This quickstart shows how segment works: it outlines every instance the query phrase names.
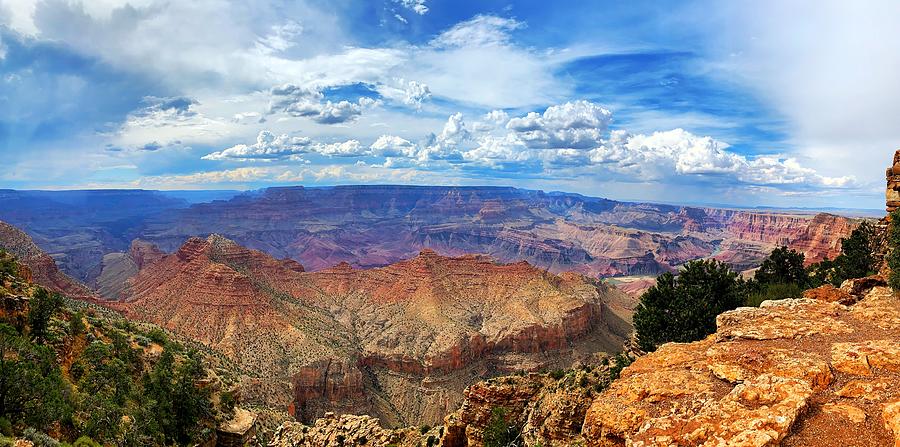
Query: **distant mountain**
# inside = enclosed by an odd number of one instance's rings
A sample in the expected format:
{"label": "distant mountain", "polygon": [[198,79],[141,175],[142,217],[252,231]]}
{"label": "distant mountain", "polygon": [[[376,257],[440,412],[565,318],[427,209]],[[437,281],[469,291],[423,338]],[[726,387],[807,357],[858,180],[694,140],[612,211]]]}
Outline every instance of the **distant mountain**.
{"label": "distant mountain", "polygon": [[502,262],[526,261],[554,272],[573,270],[592,276],[653,275],[672,270],[688,260],[707,257],[723,259],[739,269],[754,268],[776,245],[787,245],[804,251],[811,262],[839,253],[839,241],[855,226],[855,220],[828,214],[816,215],[619,202],[567,193],[549,193],[505,187],[469,187],[368,185],[316,188],[294,187],[272,188],[239,194],[226,200],[190,204],[185,199],[154,191],[74,191],[59,192],[7,191],[0,193],[0,217],[28,231],[39,245],[59,261],[62,270],[98,289],[106,254],[126,252],[134,238],[144,239],[171,253],[191,237],[221,234],[243,245],[279,257],[290,257],[314,272],[344,262],[358,268],[384,266],[413,256],[426,247],[443,255],[486,254]]}
{"label": "distant mountain", "polygon": [[146,263],[123,287],[123,302],[109,304],[132,318],[152,322],[209,346],[234,361],[248,376],[241,381],[242,400],[293,411],[302,420],[310,420],[329,411],[377,414],[387,423],[435,423],[461,402],[463,389],[475,380],[516,371],[570,366],[578,357],[619,350],[630,331],[630,300],[613,288],[577,274],[552,275],[526,263],[498,264],[483,256],[444,257],[427,250],[411,259],[381,268],[359,270],[345,264],[317,272],[307,272],[294,260],[277,260],[261,252],[244,248],[215,234],[207,238],[192,238],[174,253]]}

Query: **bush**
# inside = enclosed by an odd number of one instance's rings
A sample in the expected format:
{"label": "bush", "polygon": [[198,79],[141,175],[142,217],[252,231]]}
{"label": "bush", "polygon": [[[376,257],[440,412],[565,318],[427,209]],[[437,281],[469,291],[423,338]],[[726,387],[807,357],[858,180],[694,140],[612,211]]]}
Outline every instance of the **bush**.
{"label": "bush", "polygon": [[689,342],[699,340],[715,331],[715,317],[725,311],[734,309],[744,304],[747,294],[746,284],[727,264],[714,260],[700,260],[687,262],[677,278],[669,272],[657,277],[657,284],[642,295],[633,318],[635,330],[640,348],[648,352],[653,351],[661,344],[668,342]]}
{"label": "bush", "polygon": [[153,328],[147,333],[147,337],[155,343],[162,345],[166,344],[168,338],[166,334],[162,329],[158,328]]}
{"label": "bush", "polygon": [[87,436],[80,436],[72,445],[72,447],[103,447],[99,443],[95,441],[91,438]]}
{"label": "bush", "polygon": [[556,380],[560,380],[561,379],[565,376],[566,372],[566,371],[561,369],[557,369],[550,372],[549,375],[552,379]]}
{"label": "bush", "polygon": [[501,407],[496,407],[492,409],[490,421],[483,431],[483,443],[484,447],[516,447],[523,446],[520,428],[509,420],[508,414],[507,410]]}
{"label": "bush", "polygon": [[834,260],[839,274],[837,279],[841,282],[847,279],[865,277],[875,273],[874,269],[876,262],[875,255],[877,242],[875,236],[875,228],[870,222],[863,222],[855,229],[848,238],[841,239],[841,255]]}
{"label": "bush", "polygon": [[76,336],[83,334],[85,331],[84,319],[84,315],[80,312],[76,312],[70,317],[69,326],[69,330],[71,335]]}
{"label": "bush", "polygon": [[59,294],[49,292],[45,289],[39,288],[30,302],[30,306],[28,316],[28,321],[31,337],[37,341],[42,342],[46,339],[48,325],[53,315],[59,310],[63,303],[62,298]]}
{"label": "bush", "polygon": [[896,290],[900,290],[900,210],[895,210],[890,214],[891,222],[887,238],[889,252],[887,257],[888,265],[891,271],[888,281],[892,289]]}
{"label": "bush", "polygon": [[784,284],[782,283],[762,285],[757,289],[750,293],[747,298],[745,304],[746,306],[757,307],[764,301],[771,300],[778,300],[790,298],[797,298],[802,295],[804,288],[795,283]]}
{"label": "bush", "polygon": [[783,246],[775,249],[772,252],[762,263],[756,272],[754,278],[760,285],[785,284],[795,284],[804,288],[808,285],[810,281],[808,273],[804,265],[805,261],[805,255]]}
{"label": "bush", "polygon": [[33,443],[35,447],[59,447],[60,443],[45,433],[41,432],[29,427],[23,431],[23,437]]}

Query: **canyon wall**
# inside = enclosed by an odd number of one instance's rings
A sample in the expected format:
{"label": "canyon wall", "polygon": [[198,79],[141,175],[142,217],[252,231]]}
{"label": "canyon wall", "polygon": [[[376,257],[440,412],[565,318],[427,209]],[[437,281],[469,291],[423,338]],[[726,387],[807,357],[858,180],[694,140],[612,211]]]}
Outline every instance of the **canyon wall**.
{"label": "canyon wall", "polygon": [[[372,413],[394,423],[435,422],[461,401],[463,388],[477,379],[514,371],[570,365],[576,358],[619,349],[630,331],[626,315],[607,309],[628,300],[613,288],[575,273],[555,275],[525,263],[501,264],[479,254],[448,258],[426,249],[413,258],[380,268],[356,269],[345,263],[319,272],[307,272],[293,260],[277,260],[261,252],[245,248],[217,235],[191,239],[175,252],[149,262],[132,261],[143,266],[121,289],[125,301],[108,303],[132,318],[157,323],[179,334],[201,342],[235,362],[246,374],[241,395],[262,405],[285,407],[302,420],[312,420],[328,411]],[[132,259],[144,259],[159,252],[145,247],[130,254]]]}

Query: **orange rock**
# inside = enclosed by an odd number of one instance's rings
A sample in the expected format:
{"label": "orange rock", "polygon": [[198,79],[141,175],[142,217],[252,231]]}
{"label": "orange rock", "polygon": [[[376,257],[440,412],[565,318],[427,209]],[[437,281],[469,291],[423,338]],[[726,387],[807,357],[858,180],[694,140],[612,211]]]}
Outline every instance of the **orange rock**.
{"label": "orange rock", "polygon": [[828,403],[822,407],[823,412],[837,414],[857,424],[862,423],[866,420],[867,416],[863,410],[857,407],[848,404]]}
{"label": "orange rock", "polygon": [[900,400],[895,400],[885,404],[883,411],[883,419],[885,428],[892,432],[894,436],[894,443],[895,447],[900,447]]}
{"label": "orange rock", "polygon": [[851,380],[840,389],[835,394],[842,397],[851,398],[860,398],[871,401],[878,401],[882,399],[886,390],[890,389],[891,385],[887,380],[869,381]]}
{"label": "orange rock", "polygon": [[851,304],[858,300],[848,292],[842,289],[837,288],[832,285],[828,284],[817,288],[807,290],[803,292],[803,298],[828,302],[834,302],[846,305]]}
{"label": "orange rock", "polygon": [[894,371],[900,371],[900,344],[895,340],[869,340],[871,341],[848,343],[837,343],[832,346],[832,365],[838,370],[849,374],[869,376],[874,368],[882,368]]}

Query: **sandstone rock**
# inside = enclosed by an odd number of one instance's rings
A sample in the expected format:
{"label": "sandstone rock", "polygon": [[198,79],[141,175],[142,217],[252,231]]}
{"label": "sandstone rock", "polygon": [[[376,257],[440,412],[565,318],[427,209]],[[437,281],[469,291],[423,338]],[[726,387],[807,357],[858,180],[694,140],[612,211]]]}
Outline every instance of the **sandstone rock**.
{"label": "sandstone rock", "polygon": [[812,289],[807,290],[803,292],[803,298],[828,302],[833,302],[845,305],[851,304],[857,301],[859,299],[852,295],[847,291],[841,288],[837,288],[829,284]]}
{"label": "sandstone rock", "polygon": [[894,436],[894,443],[895,447],[900,447],[900,400],[895,400],[885,404],[883,411],[883,419],[885,428],[891,431]]}
{"label": "sandstone rock", "polygon": [[[317,420],[314,425],[308,426],[293,422],[284,423],[276,430],[268,447],[359,447],[363,446],[380,447],[412,447],[420,445],[423,435],[412,429],[392,430],[385,429],[380,426],[378,420],[367,416],[343,415],[337,417],[332,413],[328,413],[322,418]],[[434,434],[429,434],[433,439],[437,439]]]}
{"label": "sandstone rock", "polygon": [[900,343],[895,339],[887,339],[885,340],[872,340],[863,342],[847,343],[837,343],[832,346],[832,364],[835,369],[849,374],[866,376],[871,375],[873,368],[881,368],[893,371],[900,371]]}
{"label": "sandstone rock", "polygon": [[257,415],[253,412],[240,408],[235,408],[234,415],[231,419],[220,424],[216,431],[216,447],[242,447],[255,435]]}
{"label": "sandstone rock", "polygon": [[857,407],[847,404],[828,403],[823,406],[822,410],[827,413],[832,413],[837,414],[851,421],[851,422],[859,424],[865,422],[867,415],[863,410]]}
{"label": "sandstone rock", "polygon": [[885,392],[891,388],[892,384],[886,380],[869,381],[859,380],[851,380],[840,389],[835,394],[841,397],[850,398],[860,398],[871,401],[879,401],[884,399]]}
{"label": "sandstone rock", "polygon": [[[875,287],[882,287],[887,286],[886,280],[881,275],[874,275],[863,278],[849,279],[843,282],[840,289],[859,299],[861,298]],[[850,303],[841,303],[845,305]]]}
{"label": "sandstone rock", "polygon": [[759,350],[745,344],[734,342],[727,342],[714,345],[707,352],[708,366],[715,376],[723,380],[734,383],[743,382],[766,373],[772,374],[780,377],[804,380],[815,391],[827,390],[833,379],[830,368],[827,362],[817,355],[799,350],[790,350],[777,348],[766,350]]}
{"label": "sandstone rock", "polygon": [[[329,411],[372,414],[392,423],[403,421],[433,424],[462,401],[465,387],[477,379],[507,370],[514,371],[573,357],[573,349],[588,352],[619,349],[624,340],[605,323],[606,298],[619,293],[606,285],[576,273],[554,275],[525,263],[499,264],[485,256],[444,257],[425,249],[417,257],[381,268],[355,269],[348,265],[308,273],[294,262],[275,259],[217,235],[206,238],[191,238],[175,253],[151,262],[128,282],[126,302],[111,305],[138,319],[154,322],[223,353],[247,372],[247,396],[258,398],[253,404],[274,404],[288,400],[295,416],[307,423]],[[489,370],[469,367],[480,362],[493,362],[503,357],[509,366],[496,362]],[[288,396],[270,394],[283,392],[285,381],[294,388]],[[377,399],[390,399],[390,406]]]}
{"label": "sandstone rock", "polygon": [[28,267],[31,276],[30,280],[50,290],[75,299],[94,301],[100,298],[82,284],[60,271],[53,259],[36,245],[30,236],[17,228],[4,222],[0,221],[0,247],[15,255],[19,262]]}
{"label": "sandstone rock", "polygon": [[[704,340],[687,344],[670,343],[636,361],[606,390],[596,397],[586,414],[582,438],[587,446],[621,447],[656,446],[814,446],[821,445],[868,446],[894,444],[900,422],[900,403],[896,403],[900,365],[900,333],[898,299],[887,287],[875,286],[858,302],[847,305],[811,298],[765,302],[760,308],[743,308],[720,315],[716,334]],[[887,430],[872,429],[871,423],[884,420]]]}
{"label": "sandstone rock", "polygon": [[728,445],[739,447],[759,447],[777,445],[789,432],[790,427],[806,406],[812,391],[804,381],[764,374],[737,386],[721,400],[709,400],[699,408],[685,408],[675,413],[646,421],[631,438],[631,446],[638,447],[665,445],[687,445],[707,447],[719,446],[722,440],[729,440]]}
{"label": "sandstone rock", "polygon": [[776,301],[766,301],[758,308],[740,308],[720,314],[716,320],[718,330],[716,334],[718,340],[723,341],[736,339],[767,340],[803,337],[814,335],[831,335],[852,333],[853,329],[845,323],[834,318],[847,308],[837,303],[824,303],[808,299],[787,299]]}

